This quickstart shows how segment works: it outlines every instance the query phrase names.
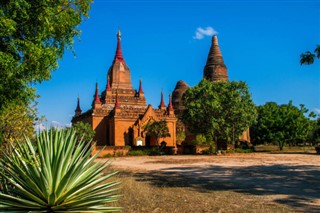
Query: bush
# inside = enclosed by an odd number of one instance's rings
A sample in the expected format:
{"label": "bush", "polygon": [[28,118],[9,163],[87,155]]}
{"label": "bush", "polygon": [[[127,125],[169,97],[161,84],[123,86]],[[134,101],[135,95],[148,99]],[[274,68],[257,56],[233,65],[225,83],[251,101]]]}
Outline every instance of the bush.
{"label": "bush", "polygon": [[102,156],[105,158],[109,158],[113,157],[113,155],[109,153]]}
{"label": "bush", "polygon": [[125,154],[121,151],[115,151],[114,153],[114,157],[123,157],[124,155]]}
{"label": "bush", "polygon": [[130,156],[152,156],[163,155],[166,153],[157,148],[151,148],[153,149],[145,150],[131,150],[125,155]]}
{"label": "bush", "polygon": [[128,152],[127,155],[128,156],[144,156],[149,155],[149,152],[145,150],[132,150]]}
{"label": "bush", "polygon": [[192,142],[193,145],[204,145],[208,144],[209,141],[208,140],[206,136],[202,134],[197,134],[195,138]]}
{"label": "bush", "polygon": [[148,150],[148,155],[150,156],[154,156],[163,155],[166,153],[162,151],[157,148],[152,148],[154,149]]}
{"label": "bush", "polygon": [[10,183],[6,192],[0,194],[0,212],[34,212],[99,212],[116,211],[120,208],[106,206],[106,204],[117,200],[118,195],[114,194],[115,186],[119,184],[118,182],[107,182],[105,181],[116,173],[102,174],[109,164],[106,162],[102,164],[94,161],[100,153],[92,157],[90,144],[78,139],[74,130],[51,130],[48,132],[42,132],[38,137],[36,143],[32,143],[27,137],[24,144],[16,143],[16,147],[12,146],[13,150],[12,154],[2,153],[0,164],[9,175],[0,174],[2,178]]}
{"label": "bush", "polygon": [[254,151],[251,149],[247,149],[237,148],[233,150],[237,153],[250,153]]}
{"label": "bush", "polygon": [[206,155],[211,155],[216,153],[216,151],[214,147],[210,146],[210,148],[206,149],[201,152],[201,154]]}

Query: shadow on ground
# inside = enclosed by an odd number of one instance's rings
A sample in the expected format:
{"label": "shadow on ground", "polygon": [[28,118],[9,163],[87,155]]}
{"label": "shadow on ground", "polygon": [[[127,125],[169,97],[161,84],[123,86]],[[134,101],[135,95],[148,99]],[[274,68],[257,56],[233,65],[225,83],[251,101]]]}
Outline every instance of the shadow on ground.
{"label": "shadow on ground", "polygon": [[301,166],[279,165],[263,165],[261,166],[237,167],[227,167],[215,166],[199,167],[195,166],[187,167],[174,167],[168,168],[158,171],[150,171],[135,173],[132,175],[139,181],[146,181],[155,186],[162,187],[188,187],[203,192],[208,192],[212,190],[230,190],[242,193],[257,195],[286,195],[289,197],[275,197],[274,201],[294,208],[297,210],[311,212],[316,211],[320,211],[319,201],[320,197],[320,168],[316,166]]}

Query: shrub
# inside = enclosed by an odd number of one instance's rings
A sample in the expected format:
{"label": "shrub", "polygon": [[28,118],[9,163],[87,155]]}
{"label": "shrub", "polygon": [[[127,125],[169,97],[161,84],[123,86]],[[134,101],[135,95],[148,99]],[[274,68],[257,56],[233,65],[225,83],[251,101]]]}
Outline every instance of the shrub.
{"label": "shrub", "polygon": [[201,134],[197,134],[195,138],[192,142],[193,145],[202,145],[211,144],[209,143],[208,142],[207,137],[204,136],[206,135]]}
{"label": "shrub", "polygon": [[144,150],[132,150],[128,152],[127,155],[128,156],[145,156],[149,154],[149,152]]}
{"label": "shrub", "polygon": [[254,151],[251,149],[247,149],[237,148],[233,150],[237,153],[250,153]]}
{"label": "shrub", "polygon": [[216,153],[215,147],[214,149],[211,145],[210,148],[206,149],[201,152],[201,154],[206,155],[211,155]]}
{"label": "shrub", "polygon": [[115,173],[105,175],[101,172],[110,164],[106,162],[102,164],[98,162],[94,162],[99,153],[90,158],[91,150],[90,143],[86,143],[82,140],[78,140],[73,130],[52,130],[49,132],[43,132],[38,136],[37,141],[33,144],[27,137],[25,143],[22,144],[16,143],[17,147],[12,147],[14,151],[10,156],[4,152],[0,162],[8,175],[1,174],[4,179],[10,183],[7,192],[0,193],[0,212],[29,212],[33,211],[42,212],[101,212],[118,211],[119,208],[106,206],[106,203],[117,201],[118,195],[114,194],[115,186],[119,184],[118,182],[104,182]]}
{"label": "shrub", "polygon": [[105,158],[109,158],[113,157],[113,155],[109,153],[102,156]]}
{"label": "shrub", "polygon": [[186,135],[184,131],[177,131],[176,134],[176,141],[177,145],[181,145],[184,140],[186,139]]}
{"label": "shrub", "polygon": [[153,156],[162,155],[166,154],[165,153],[157,148],[154,148],[148,151],[148,155]]}

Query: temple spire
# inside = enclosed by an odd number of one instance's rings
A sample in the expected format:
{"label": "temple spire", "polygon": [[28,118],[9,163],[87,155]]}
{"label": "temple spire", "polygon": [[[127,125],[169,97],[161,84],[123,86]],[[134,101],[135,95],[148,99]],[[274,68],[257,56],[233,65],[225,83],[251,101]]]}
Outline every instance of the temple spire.
{"label": "temple spire", "polygon": [[142,79],[140,79],[139,84],[139,94],[144,93],[142,87]]}
{"label": "temple spire", "polygon": [[165,109],[166,107],[164,100],[163,90],[161,93],[161,99],[159,107],[161,109]]}
{"label": "temple spire", "polygon": [[96,104],[100,104],[101,102],[99,95],[98,87],[98,83],[96,83],[95,95],[94,102]]}
{"label": "temple spire", "polygon": [[172,100],[171,95],[170,93],[169,98],[169,102],[168,109],[169,111],[173,110]]}
{"label": "temple spire", "polygon": [[218,38],[215,34],[212,38],[212,42],[210,50],[208,56],[206,64],[204,70],[204,76],[207,80],[216,81],[228,81],[228,77],[227,68],[224,62],[221,52],[218,42]]}
{"label": "temple spire", "polygon": [[77,102],[77,106],[75,112],[75,116],[77,116],[81,115],[82,111],[80,107],[80,98],[78,95]]}
{"label": "temple spire", "polygon": [[210,50],[208,56],[207,61],[207,65],[218,64],[224,65],[224,63],[220,48],[218,42],[218,38],[215,34],[212,38],[212,42]]}
{"label": "temple spire", "polygon": [[110,78],[108,74],[107,79],[106,91],[110,91],[111,89],[110,82]]}
{"label": "temple spire", "polygon": [[120,29],[119,27],[117,34],[117,47],[115,56],[114,61],[117,62],[124,62],[124,59],[122,55],[121,42],[121,34]]}

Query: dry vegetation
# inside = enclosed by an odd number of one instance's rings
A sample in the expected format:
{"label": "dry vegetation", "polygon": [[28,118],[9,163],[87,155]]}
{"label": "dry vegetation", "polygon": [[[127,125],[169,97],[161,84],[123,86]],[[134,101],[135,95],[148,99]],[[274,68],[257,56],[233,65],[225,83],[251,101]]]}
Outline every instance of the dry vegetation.
{"label": "dry vegetation", "polygon": [[259,196],[255,196],[247,194],[239,193],[227,190],[211,191],[200,191],[196,190],[191,187],[184,186],[167,185],[165,180],[162,186],[156,186],[146,180],[147,181],[141,180],[129,173],[120,172],[122,173],[116,178],[122,182],[122,187],[119,192],[123,195],[114,206],[123,206],[123,212],[175,212],[179,213],[186,212],[290,212],[294,211],[284,205],[274,203],[270,201],[261,200]]}
{"label": "dry vegetation", "polygon": [[311,154],[232,154],[225,156],[168,156],[146,157],[126,157],[114,159],[113,168],[121,172],[114,178],[122,182],[120,192],[123,196],[114,205],[123,207],[123,212],[250,212],[317,212],[320,208],[319,181],[320,171],[319,155]]}

